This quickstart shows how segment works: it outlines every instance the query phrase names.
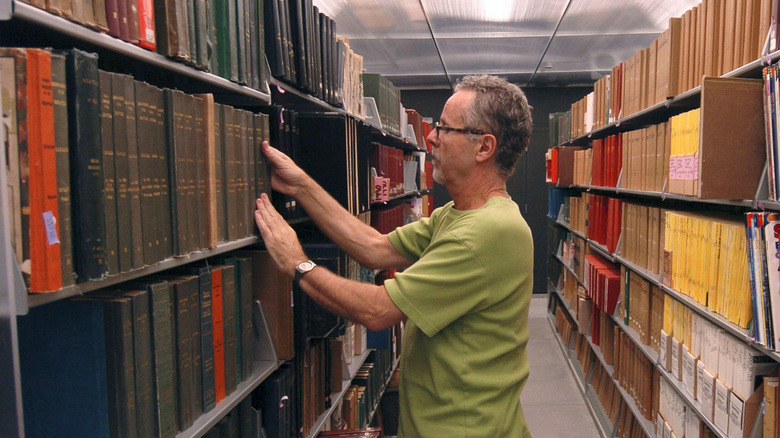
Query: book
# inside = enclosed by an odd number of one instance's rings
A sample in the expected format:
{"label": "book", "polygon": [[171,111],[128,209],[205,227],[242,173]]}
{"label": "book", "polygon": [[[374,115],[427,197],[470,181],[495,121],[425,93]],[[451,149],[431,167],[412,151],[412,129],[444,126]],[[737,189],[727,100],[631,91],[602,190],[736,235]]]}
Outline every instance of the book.
{"label": "book", "polygon": [[132,269],[137,269],[144,266],[144,244],[142,226],[143,222],[142,213],[142,198],[140,168],[139,143],[136,97],[136,81],[129,76],[118,75],[113,78],[124,81],[125,124],[126,130],[128,173],[127,189],[130,205],[130,224]]}
{"label": "book", "polygon": [[75,281],[74,277],[73,252],[71,206],[70,163],[68,137],[68,118],[66,78],[66,57],[63,53],[53,52],[51,56],[52,87],[54,118],[54,134],[56,157],[56,169],[59,207],[59,236],[61,252],[61,269],[62,287],[72,286]]}
{"label": "book", "polygon": [[226,394],[225,384],[226,380],[225,345],[225,325],[223,295],[223,266],[211,266],[211,307],[212,335],[213,361],[214,385],[216,404],[224,399]]}
{"label": "book", "polygon": [[[150,316],[150,299],[149,292],[144,289],[126,290],[122,292],[122,296],[130,299],[131,303],[133,363],[135,386],[135,396],[137,431],[140,436],[151,436],[155,434],[156,418],[156,406],[154,380],[152,330]],[[132,288],[132,284],[122,286]]]}
{"label": "book", "polygon": [[154,5],[152,0],[138,0],[138,12],[139,34],[139,40],[138,45],[143,48],[152,51],[156,51],[156,33],[154,11]]}
{"label": "book", "polygon": [[[83,433],[85,424],[89,424],[91,433],[109,437],[112,431],[110,424],[116,424],[108,418],[115,415],[109,392],[107,361],[106,335],[109,330],[106,308],[102,302],[94,300],[62,300],[51,304],[34,308],[26,315],[18,318],[19,353],[22,384],[25,390],[23,399],[25,436],[46,437],[61,435],[78,435]],[[62,403],[62,394],[68,394],[68,403]],[[41,327],[46,327],[47,334],[42,335]]]}
{"label": "book", "polygon": [[106,252],[106,266],[108,275],[115,275],[119,272],[119,252],[117,218],[117,204],[115,184],[116,169],[115,164],[113,122],[113,107],[112,82],[110,72],[99,70],[100,96],[101,146],[102,156],[100,162],[102,166],[104,207],[103,211],[104,219],[104,237]]}
{"label": "book", "polygon": [[105,236],[105,218],[95,211],[105,211],[105,203],[102,168],[91,163],[102,162],[100,115],[99,103],[100,98],[97,56],[77,49],[67,50],[67,77],[69,138],[71,165],[72,222],[74,226],[74,263],[78,281],[97,280],[101,279],[107,274]]}
{"label": "book", "polygon": [[130,170],[127,117],[127,109],[128,105],[125,101],[126,89],[125,78],[117,74],[109,74],[111,82],[112,118],[114,173],[116,209],[117,251],[118,272],[129,272],[133,267],[133,229],[131,225],[132,211],[131,196],[129,186]]}

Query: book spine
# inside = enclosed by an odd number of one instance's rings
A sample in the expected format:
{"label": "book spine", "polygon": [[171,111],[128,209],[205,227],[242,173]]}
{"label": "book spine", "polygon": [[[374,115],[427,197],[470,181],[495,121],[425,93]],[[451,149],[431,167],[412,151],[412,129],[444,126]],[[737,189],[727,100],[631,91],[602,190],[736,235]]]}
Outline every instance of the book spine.
{"label": "book spine", "polygon": [[107,19],[108,34],[116,38],[120,38],[120,21],[118,9],[118,0],[105,0],[105,4]]}
{"label": "book spine", "polygon": [[198,204],[199,206],[198,193],[198,186],[200,182],[198,179],[197,160],[197,142],[195,138],[194,118],[195,120],[194,109],[196,105],[195,98],[189,95],[181,95],[182,104],[181,106],[184,118],[182,139],[184,144],[186,183],[184,198],[186,205],[187,219],[183,225],[184,229],[188,236],[188,242],[187,252],[195,251],[199,246],[199,230],[200,226]]}
{"label": "book spine", "polygon": [[111,73],[111,80],[113,123],[113,138],[115,173],[115,191],[117,211],[116,223],[117,231],[118,265],[119,272],[126,272],[132,269],[132,249],[131,206],[128,181],[129,177],[127,114],[126,115],[127,105],[125,101],[125,79],[120,75]]}
{"label": "book spine", "polygon": [[[193,321],[197,314],[193,303],[197,301],[198,289],[196,276],[181,277],[172,282],[172,290],[171,297],[173,312],[173,358],[175,366],[175,376],[176,422],[178,430],[185,430],[191,426],[194,418],[194,386],[195,382],[194,353],[193,343],[194,337],[193,330],[197,328]],[[197,336],[200,332],[196,331]]]}
{"label": "book spine", "polygon": [[144,246],[142,226],[143,221],[142,212],[142,195],[141,186],[139,156],[137,111],[135,86],[135,82],[130,76],[121,76],[124,83],[124,98],[125,106],[128,174],[127,189],[130,206],[129,214],[131,242],[131,269],[137,269],[144,266]]}
{"label": "book spine", "polygon": [[132,339],[135,375],[136,416],[138,436],[154,436],[156,420],[156,403],[153,385],[154,380],[152,342],[150,311],[150,296],[148,290],[136,290],[124,293],[131,300],[132,316]]}
{"label": "book spine", "polygon": [[217,241],[222,242],[226,241],[225,194],[224,153],[224,137],[225,133],[224,112],[224,106],[220,104],[215,104],[214,109],[214,161],[215,175],[214,188],[216,200],[213,207],[216,212],[216,219]]}
{"label": "book spine", "polygon": [[68,120],[65,55],[58,53],[51,53],[52,84],[56,165],[59,218],[59,235],[61,254],[61,269],[62,286],[66,287],[74,284],[72,231],[70,174],[70,166],[68,136]]}
{"label": "book spine", "polygon": [[74,49],[67,51],[69,137],[71,170],[73,213],[75,252],[75,266],[79,281],[102,279],[107,274],[105,236],[105,218],[95,211],[104,211],[105,207],[102,167],[93,163],[100,163],[102,159],[100,113],[99,103],[100,99],[99,78],[96,55]]}
{"label": "book spine", "polygon": [[152,361],[155,417],[154,426],[154,437],[173,437],[176,432],[175,378],[173,356],[173,340],[171,307],[170,303],[172,298],[170,285],[166,280],[149,284],[149,318],[151,330],[152,348]]}
{"label": "book spine", "polygon": [[135,390],[135,366],[134,362],[132,305],[130,300],[126,298],[106,298],[104,303],[107,307],[106,316],[106,325],[107,329],[106,338],[107,362],[109,402],[109,423],[112,430],[111,436],[119,436],[124,437],[137,436],[137,410]]}
{"label": "book spine", "polygon": [[207,122],[206,102],[202,97],[193,96],[191,108],[193,113],[195,174],[195,178],[197,193],[195,197],[196,205],[196,214],[198,225],[196,229],[197,249],[211,248],[210,235],[210,220],[209,211],[210,183],[212,176],[209,170],[210,163],[209,159],[210,137],[206,134],[210,132],[206,126],[213,127],[213,122],[210,118]]}
{"label": "book spine", "polygon": [[174,255],[184,255],[189,244],[189,235],[186,231],[186,222],[187,215],[185,198],[187,181],[186,166],[186,157],[184,151],[185,140],[183,136],[183,129],[184,120],[180,98],[183,93],[175,90],[167,89],[164,91],[166,112],[166,132],[169,163],[170,201],[173,251]]}
{"label": "book spine", "polygon": [[100,80],[100,108],[102,151],[102,163],[104,206],[104,230],[106,254],[106,263],[109,276],[119,273],[118,258],[117,213],[115,182],[115,162],[113,128],[113,111],[111,74],[101,70],[99,74]]}
{"label": "book spine", "polygon": [[117,12],[119,24],[119,38],[124,41],[130,42],[130,35],[128,15],[128,7],[127,3],[132,0],[116,0],[117,4]]}
{"label": "book spine", "polygon": [[238,372],[241,365],[239,361],[238,354],[237,333],[238,335],[238,323],[236,287],[236,270],[234,265],[224,265],[221,267],[222,273],[222,295],[223,321],[224,379],[224,390],[226,395],[232,394],[236,390],[238,379]]}
{"label": "book spine", "polygon": [[213,334],[212,307],[212,279],[208,267],[199,268],[199,285],[200,329],[201,365],[202,386],[201,389],[202,412],[207,412],[214,408],[215,404],[215,371]]}
{"label": "book spine", "polygon": [[156,51],[156,31],[154,13],[154,6],[152,0],[138,0],[139,41],[137,45],[151,51]]}
{"label": "book spine", "polygon": [[211,299],[212,343],[214,383],[215,399],[217,403],[224,399],[226,394],[225,382],[226,378],[225,371],[226,366],[225,361],[225,351],[223,295],[223,273],[222,266],[216,266],[211,268]]}
{"label": "book spine", "polygon": [[155,140],[152,155],[153,160],[154,178],[153,177],[155,203],[159,218],[157,219],[159,227],[157,231],[159,240],[157,243],[159,252],[157,260],[162,260],[172,256],[173,252],[172,243],[171,217],[169,185],[170,181],[168,175],[169,158],[167,153],[165,139],[165,111],[163,90],[152,86],[152,104],[155,114],[154,136]]}
{"label": "book spine", "polygon": [[128,42],[138,45],[140,41],[139,7],[138,0],[126,0],[126,14],[128,34]]}
{"label": "book spine", "polygon": [[30,288],[32,292],[53,291],[62,288],[61,251],[59,237],[59,207],[57,189],[54,114],[51,75],[51,54],[46,50],[28,49],[28,92],[30,104],[28,114],[28,134],[30,212],[31,277]]}
{"label": "book spine", "polygon": [[197,67],[204,70],[209,70],[209,57],[213,44],[209,37],[209,33],[210,25],[208,21],[208,15],[207,4],[205,0],[196,0],[191,2],[194,8],[194,26],[196,45],[196,50],[193,54],[193,58]]}
{"label": "book spine", "polygon": [[[138,155],[138,175],[140,194],[141,212],[156,211],[153,194],[153,175],[152,144],[154,140],[154,131],[153,110],[151,106],[151,86],[143,82],[135,82],[137,143]],[[141,230],[143,249],[143,260],[145,265],[150,265],[159,261],[155,242],[158,214],[141,214]],[[129,149],[131,155],[133,149]]]}

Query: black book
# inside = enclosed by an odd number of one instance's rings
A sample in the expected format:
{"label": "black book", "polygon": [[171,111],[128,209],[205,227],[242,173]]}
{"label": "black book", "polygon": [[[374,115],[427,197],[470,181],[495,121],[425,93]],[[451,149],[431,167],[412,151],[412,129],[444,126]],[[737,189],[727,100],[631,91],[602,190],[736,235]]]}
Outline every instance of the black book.
{"label": "black book", "polygon": [[238,83],[241,84],[247,84],[248,82],[247,66],[246,57],[249,56],[245,35],[247,31],[246,26],[246,19],[247,13],[245,10],[245,0],[233,0],[236,7],[236,26],[235,30],[236,34],[236,43]]}
{"label": "black book", "polygon": [[216,67],[212,69],[212,73],[216,74],[226,79],[230,80],[230,74],[229,70],[230,66],[229,53],[230,49],[229,30],[229,21],[228,0],[213,0],[212,7],[214,11],[215,41],[214,53],[211,59],[215,59]]}
{"label": "black book", "polygon": [[137,436],[137,407],[135,383],[135,369],[133,337],[132,302],[128,297],[108,296],[94,298],[104,300],[106,307],[107,326],[109,329],[106,334],[107,365],[109,401],[109,409],[116,414],[109,416],[111,428],[119,436]]}
{"label": "black book", "polygon": [[256,8],[255,13],[257,28],[257,63],[253,64],[258,68],[258,91],[267,80],[266,57],[266,48],[265,44],[266,38],[265,31],[266,27],[265,18],[265,4],[270,0],[258,0],[251,2]]}
{"label": "black book", "polygon": [[172,371],[174,407],[176,424],[175,429],[183,431],[191,426],[195,418],[201,411],[201,399],[195,395],[201,393],[195,389],[201,387],[201,378],[198,372],[200,368],[195,366],[194,349],[200,350],[200,329],[198,277],[193,275],[167,275],[156,275],[154,279],[167,281],[170,289],[170,298],[169,311],[171,315]]}
{"label": "black book", "polygon": [[223,259],[224,264],[233,266],[235,291],[235,322],[236,330],[235,334],[236,340],[236,363],[238,364],[236,372],[238,383],[247,379],[252,375],[252,344],[253,340],[252,305],[252,266],[251,258],[243,256],[234,256]]}
{"label": "black book", "polygon": [[169,159],[168,177],[170,192],[170,203],[173,251],[174,255],[186,255],[191,247],[190,234],[188,227],[190,216],[187,207],[187,194],[189,181],[187,159],[187,140],[185,131],[184,102],[184,93],[177,90],[164,89],[166,116],[167,151]]}
{"label": "black book", "polygon": [[[131,300],[132,338],[135,378],[136,417],[138,436],[154,436],[156,420],[155,396],[153,385],[154,373],[152,363],[152,348],[151,325],[149,310],[149,292],[144,288],[127,291],[121,295]],[[133,287],[129,284],[122,287]]]}
{"label": "black book", "polygon": [[117,212],[115,182],[115,162],[113,128],[113,113],[111,73],[99,70],[100,82],[100,108],[102,151],[103,191],[105,200],[103,213],[104,217],[105,233],[106,263],[109,275],[114,275],[119,272],[118,255]]}
{"label": "black book", "polygon": [[154,131],[151,137],[152,141],[150,150],[151,154],[153,175],[152,179],[153,187],[153,195],[158,226],[156,233],[157,260],[163,260],[173,256],[169,184],[169,160],[166,141],[165,108],[163,90],[156,87],[150,87],[151,104],[150,108],[154,114],[152,127]]}
{"label": "black book", "polygon": [[65,54],[53,52],[51,56],[52,90],[53,96],[54,126],[57,176],[59,220],[62,276],[62,286],[66,287],[74,284],[73,250],[71,208],[70,161],[68,139],[68,123],[66,61]]}
{"label": "black book", "polygon": [[102,166],[94,166],[93,163],[102,162],[99,74],[97,66],[97,55],[84,52],[77,49],[67,50],[67,91],[71,178],[72,223],[74,224],[74,240],[75,268],[79,281],[95,280],[102,279],[107,273],[105,239],[105,219],[102,214],[94,214],[105,210],[105,205]]}
{"label": "black book", "polygon": [[306,56],[305,25],[304,0],[288,0],[291,9],[291,18],[293,42],[296,70],[296,83],[299,89],[307,89],[308,79],[308,72]]}
{"label": "black book", "polygon": [[316,44],[314,33],[314,8],[311,0],[304,0],[304,9],[303,7],[304,16],[305,46],[304,44],[305,53],[306,67],[308,72],[307,77],[306,91],[312,94],[316,94],[316,89],[315,66],[316,60],[314,54],[315,42]]}
{"label": "black book", "polygon": [[186,24],[185,28],[188,35],[189,56],[187,61],[194,66],[199,68],[198,47],[199,30],[196,26],[195,9],[195,5],[196,1],[188,1],[184,2],[181,0],[177,0],[177,3],[183,4],[182,8],[186,11]]}
{"label": "black book", "polygon": [[154,376],[153,380],[155,407],[155,437],[172,437],[176,435],[177,405],[177,388],[174,358],[174,323],[175,319],[171,312],[172,288],[166,280],[147,283],[147,287],[150,296],[149,311],[151,325],[153,345],[153,366]]}
{"label": "black book", "polygon": [[282,40],[282,36],[280,23],[279,4],[279,0],[265,0],[264,5],[264,20],[265,38],[264,36],[266,56],[269,63],[270,71],[271,75],[276,78],[283,78],[285,70],[283,59]]}
{"label": "black book", "polygon": [[[200,395],[201,407],[202,412],[207,412],[214,408],[216,403],[215,394],[214,355],[212,329],[212,313],[211,296],[212,290],[211,273],[208,266],[202,266],[198,267],[188,266],[189,267],[178,268],[173,271],[198,276],[199,296],[200,334],[200,353],[201,387]],[[198,398],[197,391],[194,398]]]}
{"label": "black book", "polygon": [[228,79],[234,82],[239,82],[239,68],[238,35],[238,16],[236,0],[227,0],[227,5],[228,25],[227,30],[229,42],[227,54],[228,56]]}
{"label": "black book", "polygon": [[127,105],[125,101],[125,80],[121,75],[111,73],[112,106],[113,112],[113,133],[115,176],[115,190],[117,214],[116,219],[118,254],[118,262],[119,272],[127,272],[133,268],[132,252],[131,201],[129,190],[129,176],[130,172],[128,154],[127,117],[126,113]]}
{"label": "black book", "polygon": [[339,68],[338,44],[337,35],[337,27],[336,23],[333,19],[329,18],[328,19],[330,33],[329,38],[330,64],[329,62],[330,70],[330,103],[334,106],[341,107],[339,95],[337,91],[340,78],[338,74]]}
{"label": "black book", "polygon": [[246,57],[248,65],[248,86],[256,90],[261,90],[259,72],[261,67],[259,53],[259,24],[257,20],[257,16],[258,4],[256,0],[247,1],[247,7],[246,16],[248,32],[248,53]]}
{"label": "black book", "polygon": [[209,180],[208,143],[205,138],[207,131],[205,124],[206,118],[203,99],[195,96],[191,96],[191,107],[194,118],[194,136],[193,143],[194,149],[196,193],[194,200],[196,212],[197,224],[195,235],[198,249],[209,248]]}
{"label": "black book", "polygon": [[156,161],[153,157],[156,129],[155,125],[156,109],[152,107],[152,86],[143,82],[136,82],[135,86],[136,90],[137,145],[138,151],[140,197],[141,205],[141,211],[147,213],[141,215],[141,224],[144,264],[151,265],[161,260],[158,242],[159,231],[162,226],[159,221],[159,214],[149,214],[149,212],[159,212],[154,193],[154,170]]}
{"label": "black book", "polygon": [[138,140],[135,87],[136,81],[129,76],[119,76],[124,80],[125,94],[127,139],[128,179],[128,193],[130,200],[130,223],[132,258],[132,268],[137,269],[144,266],[144,250],[142,226],[142,198],[140,176],[140,162]]}
{"label": "black book", "polygon": [[196,0],[187,3],[193,4],[194,12],[194,24],[196,45],[196,49],[193,53],[192,57],[198,69],[208,70],[210,66],[209,54],[213,49],[213,42],[209,37],[210,33],[209,31],[211,27],[208,21],[208,13],[206,0]]}
{"label": "black book", "polygon": [[[293,405],[296,401],[293,392],[293,367],[288,364],[285,364],[269,376],[260,386],[260,390],[253,393],[253,397],[257,397],[257,403],[262,411],[262,422],[267,436],[283,438],[292,437],[291,424],[292,426]],[[284,399],[286,403],[279,403]]]}
{"label": "black book", "polygon": [[238,375],[241,365],[238,359],[238,325],[240,318],[240,314],[238,313],[237,286],[235,277],[236,271],[235,266],[228,264],[221,266],[222,272],[222,298],[223,320],[223,339],[225,386],[225,394],[230,396],[235,390],[239,381]]}
{"label": "black book", "polygon": [[285,0],[278,0],[280,3],[280,22],[282,29],[283,52],[285,65],[285,81],[291,84],[295,84],[297,73],[295,57],[293,44],[292,33],[290,14],[290,2]]}
{"label": "black book", "polygon": [[322,79],[322,56],[321,47],[322,43],[321,22],[321,18],[322,14],[319,11],[318,7],[314,6],[312,14],[313,18],[312,29],[314,45],[313,43],[314,72],[315,84],[314,95],[324,101],[324,89]]}

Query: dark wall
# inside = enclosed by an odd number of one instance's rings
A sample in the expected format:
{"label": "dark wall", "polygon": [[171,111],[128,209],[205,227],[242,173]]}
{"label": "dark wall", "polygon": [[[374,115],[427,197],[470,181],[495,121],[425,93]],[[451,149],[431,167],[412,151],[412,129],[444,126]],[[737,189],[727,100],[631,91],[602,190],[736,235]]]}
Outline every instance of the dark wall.
{"label": "dark wall", "polygon": [[[549,113],[569,110],[572,104],[594,89],[591,87],[572,87],[568,88],[529,88],[525,90],[528,99],[533,108],[534,129],[527,153],[522,157],[513,176],[507,181],[507,188],[510,195],[518,204],[532,231],[534,240],[534,293],[546,293],[547,258],[546,251],[546,243],[548,199],[548,188],[545,182],[545,154],[549,146],[549,138],[548,117]],[[409,90],[402,92],[401,100],[406,108],[413,108],[425,117],[430,117],[437,122],[447,98],[451,95],[451,90]],[[443,187],[437,184],[434,188],[434,203],[437,207],[443,205],[451,199]]]}

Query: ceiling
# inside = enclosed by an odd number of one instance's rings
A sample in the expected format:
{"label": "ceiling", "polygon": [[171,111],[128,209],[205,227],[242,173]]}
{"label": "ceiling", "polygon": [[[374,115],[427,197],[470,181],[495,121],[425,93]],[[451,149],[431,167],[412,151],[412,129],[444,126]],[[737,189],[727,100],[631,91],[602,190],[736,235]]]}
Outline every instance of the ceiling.
{"label": "ceiling", "polygon": [[336,22],[338,34],[347,37],[353,50],[364,57],[364,70],[370,72],[381,73],[402,89],[450,88],[460,77],[470,74],[485,73],[499,75],[525,87],[589,85],[640,49],[647,47],[668,27],[668,18],[680,16],[687,10],[698,4],[698,0],[313,0],[314,5]]}

